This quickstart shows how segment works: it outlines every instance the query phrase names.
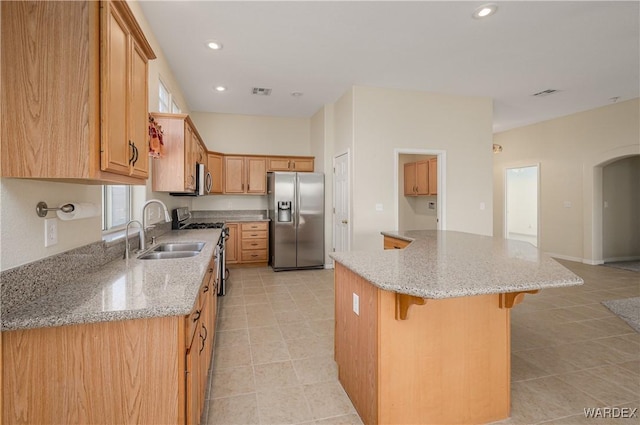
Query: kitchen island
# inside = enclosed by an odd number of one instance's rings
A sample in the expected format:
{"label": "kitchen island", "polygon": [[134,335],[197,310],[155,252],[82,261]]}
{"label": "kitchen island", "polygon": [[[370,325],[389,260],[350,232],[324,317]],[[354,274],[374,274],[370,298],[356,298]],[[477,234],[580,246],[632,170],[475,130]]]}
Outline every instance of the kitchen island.
{"label": "kitchen island", "polygon": [[528,243],[451,231],[407,231],[403,232],[382,232],[386,239],[409,243],[405,248],[382,251],[334,253],[335,267],[335,357],[339,370],[339,379],[365,424],[406,424],[485,423],[507,418],[510,410],[510,309],[523,300],[525,294],[535,294],[541,289],[582,284],[581,279]]}

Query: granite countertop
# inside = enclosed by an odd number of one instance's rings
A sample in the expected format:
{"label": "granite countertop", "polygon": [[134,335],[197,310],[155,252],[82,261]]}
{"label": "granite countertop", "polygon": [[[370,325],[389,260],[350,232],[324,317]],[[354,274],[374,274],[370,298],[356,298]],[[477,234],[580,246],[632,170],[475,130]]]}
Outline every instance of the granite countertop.
{"label": "granite countertop", "polygon": [[534,290],[583,284],[583,280],[529,243],[461,232],[432,230],[428,231],[400,231],[380,232],[384,235],[409,241],[410,245],[401,250],[369,251],[329,253],[333,259],[381,289],[420,297],[437,299]]}
{"label": "granite countertop", "polygon": [[2,324],[2,331],[132,319],[184,315],[190,314],[220,235],[220,229],[173,230],[158,237],[157,243],[168,242],[206,242],[200,254],[193,257],[174,259],[150,260],[137,260],[138,254],[133,254],[129,260],[120,259],[110,262],[79,279],[71,281],[54,291],[46,294],[3,317]]}

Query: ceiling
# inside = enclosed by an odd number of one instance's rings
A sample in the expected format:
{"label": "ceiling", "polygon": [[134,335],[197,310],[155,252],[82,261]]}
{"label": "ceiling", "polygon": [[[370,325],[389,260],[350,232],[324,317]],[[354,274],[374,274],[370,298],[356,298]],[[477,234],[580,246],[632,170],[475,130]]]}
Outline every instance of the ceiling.
{"label": "ceiling", "polygon": [[[142,1],[141,6],[182,90],[191,111],[298,117],[310,117],[324,105],[334,102],[353,85],[362,85],[470,96],[488,96],[494,100],[494,131],[501,131],[601,106],[638,97],[640,89],[640,2],[499,1],[497,14],[480,20],[472,18],[473,10],[486,2],[376,1],[279,1]],[[223,50],[214,51],[206,47],[206,40],[215,39],[223,44]],[[251,95],[253,87],[272,88],[271,96]],[[536,97],[531,95],[549,89],[559,90],[554,94]],[[213,90],[216,85],[226,86],[228,91],[220,93]],[[292,96],[291,92],[302,92],[301,96]]]}

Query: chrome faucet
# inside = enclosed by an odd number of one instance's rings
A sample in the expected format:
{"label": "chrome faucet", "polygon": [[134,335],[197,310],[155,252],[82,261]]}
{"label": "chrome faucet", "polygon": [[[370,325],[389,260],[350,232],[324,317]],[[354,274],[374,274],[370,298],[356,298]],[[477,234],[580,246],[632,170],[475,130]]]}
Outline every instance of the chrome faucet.
{"label": "chrome faucet", "polygon": [[[165,222],[171,222],[171,217],[165,204],[161,201],[157,199],[152,199],[145,202],[143,206],[142,213],[142,228],[146,231],[156,226],[153,225],[147,226],[145,222],[146,220],[146,216],[145,212],[148,205],[154,203],[159,204],[163,209],[165,216]],[[145,249],[146,245],[146,241],[143,240],[142,244],[141,249]],[[153,245],[153,240],[152,243]]]}
{"label": "chrome faucet", "polygon": [[130,255],[129,232],[129,227],[131,223],[136,223],[140,226],[139,233],[139,238],[140,250],[144,250],[144,245],[145,239],[144,230],[143,226],[141,222],[137,220],[131,220],[126,224],[125,235],[125,248],[124,259],[128,260]]}

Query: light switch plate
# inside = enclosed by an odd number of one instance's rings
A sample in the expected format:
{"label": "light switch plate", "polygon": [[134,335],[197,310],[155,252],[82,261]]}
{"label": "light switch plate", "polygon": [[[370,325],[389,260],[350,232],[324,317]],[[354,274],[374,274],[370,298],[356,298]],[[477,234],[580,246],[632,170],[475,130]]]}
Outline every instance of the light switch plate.
{"label": "light switch plate", "polygon": [[379,212],[382,211],[383,211],[383,205],[382,203],[379,203],[375,204],[375,210]]}
{"label": "light switch plate", "polygon": [[356,315],[359,315],[359,297],[357,294],[353,293],[353,310]]}
{"label": "light switch plate", "polygon": [[49,247],[58,244],[58,237],[57,218],[51,218],[49,219],[45,219],[45,247]]}

